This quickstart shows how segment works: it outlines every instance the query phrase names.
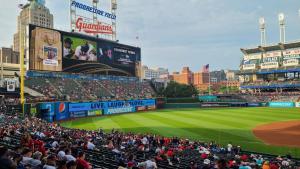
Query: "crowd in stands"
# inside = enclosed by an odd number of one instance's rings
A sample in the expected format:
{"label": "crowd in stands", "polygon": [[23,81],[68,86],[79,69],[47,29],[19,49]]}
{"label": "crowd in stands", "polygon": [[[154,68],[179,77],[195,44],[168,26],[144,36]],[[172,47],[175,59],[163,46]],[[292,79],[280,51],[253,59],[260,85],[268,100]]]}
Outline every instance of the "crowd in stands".
{"label": "crowd in stands", "polygon": [[73,79],[69,78],[57,77],[53,78],[33,77],[27,77],[25,81],[25,86],[41,94],[40,96],[31,97],[27,97],[27,102],[36,101],[53,101],[62,100],[73,101],[96,100],[113,100],[111,99],[120,100],[141,99],[146,98],[153,98],[155,95],[155,93],[151,86],[149,82],[141,82],[137,80],[132,81],[108,80],[99,80]]}
{"label": "crowd in stands", "polygon": [[242,98],[248,102],[300,102],[300,92],[258,92],[256,93],[245,93],[238,95]]}
{"label": "crowd in stands", "polygon": [[263,80],[259,81],[259,80],[255,82],[246,82],[241,84],[241,86],[285,86],[296,85],[300,85],[300,80],[298,79],[294,79],[290,80],[285,80],[279,81],[281,80],[277,80],[261,81]]}
{"label": "crowd in stands", "polygon": [[171,138],[164,137],[152,134],[142,134],[124,133],[114,130],[107,133],[100,129],[99,131],[88,131],[64,128],[56,124],[47,123],[37,118],[26,118],[22,119],[17,117],[0,114],[0,169],[90,169],[94,168],[119,169],[154,169],[158,168],[167,169],[181,168],[194,169],[225,169],[229,168],[236,169],[249,169],[254,168],[261,169],[289,169],[296,168],[300,165],[297,160],[288,155],[284,157],[280,157],[257,154],[252,154],[241,151],[241,147],[232,145],[231,143],[223,147],[213,142],[206,143],[188,140],[175,137]]}

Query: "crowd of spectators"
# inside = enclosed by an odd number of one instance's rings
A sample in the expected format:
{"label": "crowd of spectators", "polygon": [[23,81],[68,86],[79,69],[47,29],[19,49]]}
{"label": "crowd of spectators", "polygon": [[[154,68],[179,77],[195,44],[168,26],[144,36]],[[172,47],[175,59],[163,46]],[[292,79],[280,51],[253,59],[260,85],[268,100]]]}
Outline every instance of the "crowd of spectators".
{"label": "crowd of spectators", "polygon": [[164,137],[152,134],[142,134],[124,133],[114,130],[110,132],[105,132],[101,129],[97,131],[88,131],[64,128],[56,124],[47,123],[37,118],[29,118],[21,119],[17,117],[0,114],[0,169],[81,169],[104,168],[111,169],[115,168],[124,169],[149,169],[162,168],[171,169],[176,168],[199,169],[225,169],[229,168],[238,169],[249,169],[253,168],[264,169],[283,169],[296,168],[300,163],[288,155],[284,157],[263,155],[259,154],[251,154],[241,151],[241,147],[232,145],[230,142],[225,147],[212,142],[206,143],[188,140],[175,137],[171,138]]}
{"label": "crowd of spectators", "polygon": [[242,98],[249,102],[300,102],[300,92],[296,92],[294,91],[292,92],[269,92],[245,93],[238,95]]}
{"label": "crowd of spectators", "polygon": [[25,86],[37,92],[42,95],[31,97],[27,97],[27,102],[38,101],[58,101],[56,100],[65,101],[77,101],[104,100],[113,100],[111,99],[119,100],[142,99],[147,98],[151,98],[155,97],[155,93],[151,86],[149,82],[141,82],[137,80],[132,81],[108,80],[103,80],[71,79],[59,77],[55,78],[32,77],[28,77],[25,81]]}
{"label": "crowd of spectators", "polygon": [[300,80],[298,79],[292,79],[290,80],[271,80],[267,81],[259,80],[255,82],[247,82],[240,84],[243,86],[272,86],[276,85],[280,86],[285,85],[300,85]]}

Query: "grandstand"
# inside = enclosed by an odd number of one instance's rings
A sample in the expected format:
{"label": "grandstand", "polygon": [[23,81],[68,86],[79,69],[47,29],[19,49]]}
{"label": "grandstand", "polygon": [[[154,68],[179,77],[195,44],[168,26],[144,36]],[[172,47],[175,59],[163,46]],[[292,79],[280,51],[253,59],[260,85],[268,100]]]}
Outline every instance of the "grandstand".
{"label": "grandstand", "polygon": [[300,95],[300,68],[299,64],[300,54],[300,41],[293,42],[283,43],[269,45],[265,46],[260,46],[253,48],[245,48],[241,49],[244,55],[240,66],[240,70],[239,74],[241,83],[241,89],[242,93],[247,93],[256,97],[261,101],[299,101]]}
{"label": "grandstand", "polygon": [[83,101],[116,100],[146,99],[155,97],[155,93],[151,86],[149,82],[142,82],[137,79],[139,78],[131,77],[105,76],[103,75],[80,75],[65,73],[57,73],[53,74],[45,72],[29,72],[27,78],[26,76],[25,85],[30,92],[28,92],[27,100],[30,102],[43,101]]}

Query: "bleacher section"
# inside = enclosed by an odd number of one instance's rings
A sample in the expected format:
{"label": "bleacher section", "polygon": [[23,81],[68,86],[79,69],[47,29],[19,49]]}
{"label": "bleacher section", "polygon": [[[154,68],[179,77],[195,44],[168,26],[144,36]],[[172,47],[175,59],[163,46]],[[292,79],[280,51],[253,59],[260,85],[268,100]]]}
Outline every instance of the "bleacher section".
{"label": "bleacher section", "polygon": [[113,77],[107,77],[103,76],[96,78],[92,78],[88,76],[77,75],[70,75],[64,74],[64,76],[60,75],[61,74],[51,76],[44,74],[45,75],[33,76],[27,76],[25,82],[25,86],[30,89],[42,94],[42,97],[28,97],[26,101],[49,101],[53,100],[68,101],[79,101],[102,100],[107,100],[114,99],[119,100],[138,99],[151,98],[155,97],[155,93],[151,86],[149,82],[141,82],[135,78],[119,77],[121,78]]}

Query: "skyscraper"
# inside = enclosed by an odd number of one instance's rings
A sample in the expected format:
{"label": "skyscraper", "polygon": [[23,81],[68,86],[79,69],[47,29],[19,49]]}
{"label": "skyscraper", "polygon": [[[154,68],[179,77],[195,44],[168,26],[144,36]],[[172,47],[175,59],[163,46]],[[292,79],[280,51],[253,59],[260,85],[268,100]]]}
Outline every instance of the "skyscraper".
{"label": "skyscraper", "polygon": [[53,16],[50,12],[50,11],[45,5],[45,0],[27,0],[29,1],[28,3],[24,5],[20,5],[21,9],[22,9],[17,19],[17,26],[18,24],[17,32],[14,36],[14,41],[13,50],[19,52],[20,44],[20,33],[21,31],[25,32],[25,29],[28,24],[32,24],[48,28],[53,28]]}

